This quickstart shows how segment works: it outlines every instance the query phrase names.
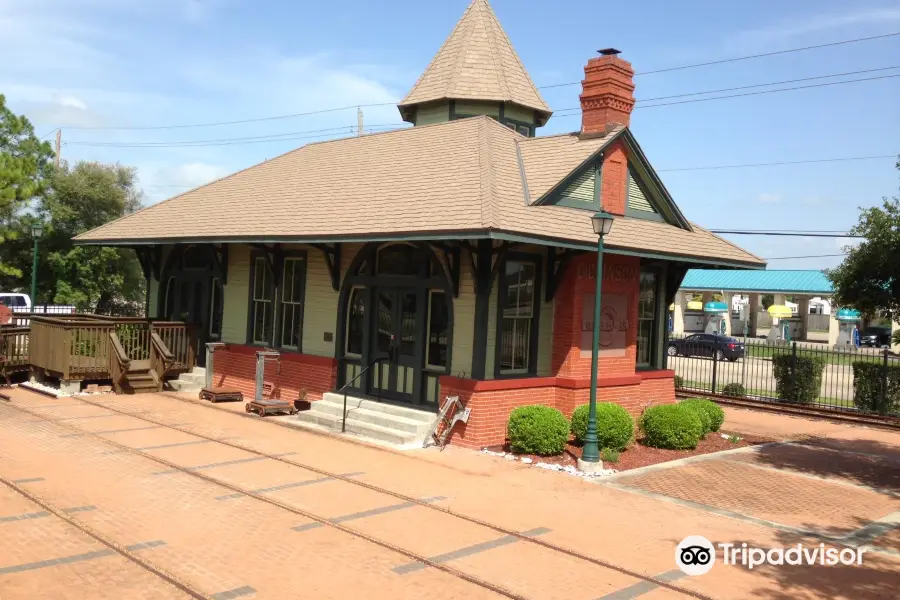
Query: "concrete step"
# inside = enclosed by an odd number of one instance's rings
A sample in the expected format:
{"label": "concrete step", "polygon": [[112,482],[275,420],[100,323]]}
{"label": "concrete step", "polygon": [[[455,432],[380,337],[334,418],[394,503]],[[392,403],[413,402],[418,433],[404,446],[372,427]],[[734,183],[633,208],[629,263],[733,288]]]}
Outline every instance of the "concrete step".
{"label": "concrete step", "polygon": [[[416,435],[425,435],[436,415],[430,414],[431,419],[427,421],[397,415],[382,411],[377,407],[373,408],[369,406],[356,408],[360,400],[348,398],[347,409],[347,418]],[[335,416],[340,420],[343,412],[343,404],[324,399],[312,403],[312,408],[317,411]]]}
{"label": "concrete step", "polygon": [[[384,403],[366,399],[356,398],[351,395],[347,397],[347,401],[348,409],[352,407],[369,410],[413,420],[421,421],[430,425],[436,417],[436,413],[428,410],[421,410],[392,404]],[[334,403],[343,406],[343,394],[328,392],[323,395],[323,401]]]}
{"label": "concrete step", "polygon": [[205,376],[206,372],[206,368],[197,366],[196,366],[192,369],[191,373],[195,375]]}
{"label": "concrete step", "polygon": [[[400,446],[410,446],[416,444],[418,435],[412,433],[400,431],[394,429],[349,418],[346,422],[346,431],[360,436]],[[333,431],[341,431],[341,415],[316,410],[316,402],[313,409],[297,413],[296,418],[301,422],[323,427]]]}
{"label": "concrete step", "polygon": [[178,378],[178,381],[181,381],[190,386],[194,386],[198,388],[202,388],[205,384],[205,373],[198,374],[193,372],[189,373],[181,373]]}
{"label": "concrete step", "polygon": [[173,391],[187,393],[199,392],[202,388],[202,386],[198,385],[191,381],[187,381],[179,379],[173,379],[166,382],[167,386]]}

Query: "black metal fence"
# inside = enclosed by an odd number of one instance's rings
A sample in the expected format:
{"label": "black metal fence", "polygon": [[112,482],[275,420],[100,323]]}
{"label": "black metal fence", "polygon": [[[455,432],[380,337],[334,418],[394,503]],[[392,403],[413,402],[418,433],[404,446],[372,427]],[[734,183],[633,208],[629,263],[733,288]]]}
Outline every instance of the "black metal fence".
{"label": "black metal fence", "polygon": [[894,355],[886,348],[835,349],[824,345],[801,342],[773,344],[755,340],[732,339],[735,343],[687,339],[671,339],[667,348],[668,368],[676,372],[676,390],[685,393],[695,392],[777,403],[786,403],[823,409],[900,417],[900,356]]}

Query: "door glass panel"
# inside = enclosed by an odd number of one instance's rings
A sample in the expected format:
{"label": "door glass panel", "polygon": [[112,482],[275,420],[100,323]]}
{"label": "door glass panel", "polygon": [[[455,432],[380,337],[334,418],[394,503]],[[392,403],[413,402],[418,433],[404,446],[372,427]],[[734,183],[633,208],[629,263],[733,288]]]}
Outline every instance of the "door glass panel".
{"label": "door glass panel", "polygon": [[401,321],[400,344],[400,354],[407,356],[415,356],[416,342],[416,328],[417,302],[418,296],[414,293],[404,293],[401,297]]}
{"label": "door glass panel", "polygon": [[199,281],[195,281],[193,285],[192,296],[190,320],[192,322],[196,322],[200,321],[203,310],[203,300],[202,296],[203,284]]}
{"label": "door glass panel", "polygon": [[347,329],[346,352],[348,354],[362,355],[363,347],[363,330],[365,314],[365,304],[367,293],[366,289],[356,288],[352,290],[349,306],[349,311]]}
{"label": "door glass panel", "polygon": [[390,349],[390,342],[392,334],[394,334],[393,317],[393,299],[392,295],[383,293],[378,293],[378,313],[376,339],[376,347],[379,353],[388,353]]}
{"label": "door glass panel", "polygon": [[447,343],[449,323],[449,309],[445,292],[432,291],[430,295],[431,307],[430,305],[427,356],[427,365],[441,367],[447,368]]}

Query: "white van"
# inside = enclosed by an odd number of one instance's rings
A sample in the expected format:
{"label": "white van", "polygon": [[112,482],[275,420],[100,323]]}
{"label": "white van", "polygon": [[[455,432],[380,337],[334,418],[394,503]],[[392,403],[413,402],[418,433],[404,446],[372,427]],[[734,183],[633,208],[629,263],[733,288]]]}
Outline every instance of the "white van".
{"label": "white van", "polygon": [[31,312],[32,302],[30,296],[23,293],[0,293],[0,304],[8,307],[15,312]]}

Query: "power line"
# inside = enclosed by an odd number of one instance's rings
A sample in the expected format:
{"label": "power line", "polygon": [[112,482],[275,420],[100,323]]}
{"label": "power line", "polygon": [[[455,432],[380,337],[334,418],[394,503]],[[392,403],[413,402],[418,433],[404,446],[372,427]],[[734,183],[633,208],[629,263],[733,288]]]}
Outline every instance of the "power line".
{"label": "power line", "polygon": [[[817,49],[886,38],[900,35],[900,31],[881,35],[853,39],[823,44],[770,52],[758,54],[693,64],[641,72],[636,73],[635,76],[647,75],[695,68],[715,65],[785,54]],[[545,89],[575,85],[580,85],[581,81],[572,82],[541,86],[538,87],[541,89]]]}
{"label": "power line", "polygon": [[145,143],[101,143],[81,142],[77,144],[84,147],[105,147],[128,148],[179,148],[225,146],[277,142],[292,141],[296,140],[331,137],[337,137],[344,133],[349,135],[353,133],[355,127],[345,127],[346,131],[335,131],[330,133],[261,139],[242,141],[229,141],[202,143],[186,144],[172,144],[160,143],[156,145],[148,145]]}
{"label": "power line", "polygon": [[838,257],[842,257],[847,255],[843,254],[827,254],[819,255],[797,256],[775,257],[767,258],[763,259],[769,261],[772,260],[779,260],[802,259],[823,258]]}
{"label": "power line", "polygon": [[268,134],[256,136],[250,136],[231,138],[223,138],[207,140],[156,141],[138,142],[95,142],[84,140],[80,140],[68,142],[68,144],[78,145],[101,146],[110,146],[117,147],[127,143],[129,147],[142,146],[152,147],[157,146],[163,146],[165,147],[179,145],[191,146],[192,145],[204,145],[225,142],[230,142],[256,140],[268,140],[279,141],[274,138],[280,138],[288,136],[295,136],[312,133],[335,132],[341,133],[347,131],[352,133],[355,128],[354,126],[341,126],[321,129],[281,133],[282,134]]}
{"label": "power line", "polygon": [[39,139],[39,141],[45,140],[44,139],[56,132],[60,128],[54,128],[54,129],[50,131],[46,134],[37,139]]}
{"label": "power line", "polygon": [[712,233],[717,234],[742,235],[777,236],[800,237],[831,238],[864,238],[864,236],[844,233],[821,233],[795,232],[750,230],[708,230]]}
{"label": "power line", "polygon": [[728,165],[722,165],[691,167],[664,169],[656,169],[657,172],[667,172],[690,171],[730,169],[776,166],[802,164],[822,163],[848,161],[856,161],[880,159],[896,159],[900,153],[896,154],[868,156],[841,158],[816,159],[793,161],[786,161],[766,163],[755,163]]}
{"label": "power line", "polygon": [[648,102],[678,98],[748,89],[808,81],[836,77],[840,77],[896,69],[900,68],[900,65],[894,66],[870,69],[834,74],[816,76],[775,82],[758,84],[698,92],[689,93],[658,97],[654,98],[643,98],[636,101],[638,102]]}
{"label": "power line", "polygon": [[[340,107],[323,109],[305,112],[237,120],[191,124],[148,126],[128,126],[68,127],[77,130],[151,130],[193,128],[218,126],[277,120],[342,111],[357,108],[370,108],[395,105],[396,101],[383,103],[356,104]],[[785,50],[707,62],[700,63],[636,73],[636,76],[688,69],[719,64],[734,62],[770,56],[854,43],[898,36],[900,32],[880,35]],[[539,86],[543,89],[573,85],[580,85],[581,81],[567,83]]]}
{"label": "power line", "polygon": [[[837,85],[870,81],[900,77],[900,73],[895,75],[888,75],[835,82],[831,82],[801,86],[796,86],[771,90],[767,90],[707,98],[703,98],[662,103],[650,105],[639,105],[634,107],[635,109],[646,108],[651,108],[675,105],[710,101],[783,92],[805,89],[825,87]],[[560,118],[564,118],[576,116],[581,116],[579,112],[575,113],[562,115],[554,115]],[[580,111],[580,108],[569,108],[562,111],[576,110]]]}
{"label": "power line", "polygon": [[156,126],[88,127],[70,127],[70,129],[85,130],[150,130],[173,129],[195,128],[228,125],[277,120],[320,114],[336,112],[352,109],[377,107],[386,106],[392,106],[396,104],[392,102],[390,103],[358,104],[341,107],[316,110],[306,112],[238,120],[192,124],[168,125]]}

